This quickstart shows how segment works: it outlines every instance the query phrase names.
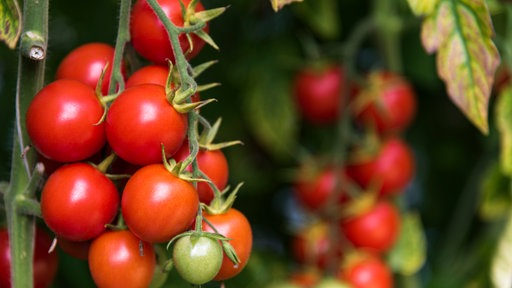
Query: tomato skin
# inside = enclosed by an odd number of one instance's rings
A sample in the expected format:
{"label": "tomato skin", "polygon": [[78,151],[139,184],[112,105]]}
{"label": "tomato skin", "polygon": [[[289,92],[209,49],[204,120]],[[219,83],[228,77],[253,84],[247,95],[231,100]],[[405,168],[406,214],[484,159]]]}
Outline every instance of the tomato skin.
{"label": "tomato skin", "polygon": [[[138,0],[134,5],[131,12],[130,30],[131,42],[135,50],[144,58],[156,64],[163,65],[167,65],[167,59],[175,63],[173,51],[168,34],[164,26],[150,7],[146,0]],[[177,26],[184,26],[184,21],[179,0],[158,0],[158,2],[170,21]],[[195,34],[191,33],[193,48],[189,53],[185,53],[191,48],[185,33],[179,35],[179,42],[187,60],[194,58],[204,46],[205,42]],[[204,11],[203,5],[199,1],[195,9],[196,12]],[[187,7],[191,0],[182,0],[183,4]],[[202,31],[208,32],[208,23]]]}
{"label": "tomato skin", "polygon": [[34,147],[46,158],[60,162],[71,162],[84,160],[99,151],[104,145],[106,140],[104,124],[99,122],[103,114],[104,110],[93,89],[77,80],[67,79],[61,79],[48,84],[35,95],[28,108],[26,116],[27,131]]}
{"label": "tomato skin", "polygon": [[[317,171],[311,175],[307,171],[303,170],[299,175],[294,185],[294,194],[300,203],[309,210],[319,212],[326,206],[331,198],[337,199],[337,204],[345,203],[348,199],[348,195],[341,187],[337,189],[335,185],[341,185],[341,182],[346,180],[345,172],[340,171],[338,180],[336,178],[336,169],[332,167],[326,167]],[[335,182],[340,181],[340,183]]]}
{"label": "tomato skin", "polygon": [[362,97],[371,98],[372,100],[365,102],[362,108],[356,109],[355,121],[364,126],[372,126],[381,134],[396,134],[402,132],[410,125],[416,114],[416,96],[414,90],[406,80],[397,74],[386,71],[379,71],[370,74],[369,79],[370,83],[368,88],[362,90],[356,97]]}
{"label": "tomato skin", "polygon": [[194,220],[199,206],[199,199],[197,193],[192,184],[179,178],[171,173],[161,164],[153,164],[143,167],[133,174],[126,184],[122,197],[122,214],[126,224],[131,231],[142,240],[152,243],[156,243],[165,242],[182,232],[186,231]]}
{"label": "tomato skin", "polygon": [[341,113],[340,106],[342,103],[342,82],[343,72],[339,66],[326,66],[319,69],[309,67],[305,68],[297,73],[293,83],[293,92],[297,105],[299,111],[305,120],[314,124],[322,125],[334,123],[339,118]]}
{"label": "tomato skin", "polygon": [[365,161],[350,164],[346,166],[347,175],[363,188],[368,188],[373,183],[377,184],[379,195],[384,196],[401,194],[414,176],[415,168],[415,159],[410,147],[405,141],[397,137],[392,137],[387,139],[383,142],[377,155]]}
{"label": "tomato skin", "polygon": [[[91,88],[96,89],[96,87],[102,72],[106,65],[108,64],[103,80],[101,89],[102,95],[107,95],[112,71],[115,49],[110,44],[93,42],[82,45],[74,49],[64,57],[57,68],[55,79],[63,79],[65,78],[78,80],[90,86]],[[124,66],[122,66],[122,70],[124,73]]]}
{"label": "tomato skin", "polygon": [[349,262],[346,266],[338,271],[337,276],[340,279],[345,281],[354,288],[393,288],[394,283],[392,274],[388,266],[384,263],[382,259],[377,256],[371,254]]}
{"label": "tomato skin", "polygon": [[[34,288],[48,288],[53,281],[57,273],[58,265],[58,256],[56,252],[48,253],[52,243],[52,239],[45,230],[36,226],[34,242],[33,271]],[[11,260],[8,231],[5,227],[0,229],[0,287],[8,288],[11,287],[11,276],[10,278]]]}
{"label": "tomato skin", "polygon": [[378,201],[369,211],[348,219],[340,221],[340,229],[344,234],[345,237],[357,248],[362,248],[379,253],[383,253],[391,249],[395,243],[399,233],[400,227],[400,215],[395,206],[387,201]]}
{"label": "tomato skin", "polygon": [[[222,150],[212,150],[200,149],[196,157],[198,167],[213,183],[221,192],[226,187],[229,179],[229,169],[228,162]],[[209,204],[214,196],[214,191],[207,182],[197,182],[197,191],[199,195],[199,198],[202,203]],[[177,162],[185,160],[189,155],[188,141],[185,141],[181,148],[172,156]],[[190,171],[192,171],[192,167],[190,166],[186,168]]]}
{"label": "tomato skin", "polygon": [[[156,258],[153,246],[146,242],[141,241],[128,230],[120,230],[118,231],[107,231],[94,240],[91,244],[88,257],[89,268],[93,279],[97,286],[103,288],[115,287],[132,288],[148,287],[152,279],[156,266]],[[142,245],[143,254],[140,253],[139,245]]]}
{"label": "tomato skin", "polygon": [[174,244],[172,257],[174,266],[181,277],[191,284],[200,285],[208,282],[214,278],[221,268],[223,256],[223,249],[218,241],[208,237],[193,235],[188,235],[180,238]]}
{"label": "tomato skin", "polygon": [[50,229],[55,232],[58,236],[73,241],[85,241],[98,236],[105,230],[105,225],[111,223],[117,214],[119,203],[119,195],[114,183],[102,173],[90,164],[78,162],[62,166],[52,173],[46,182],[41,193],[41,210],[43,219]]}
{"label": "tomato skin", "polygon": [[171,157],[180,147],[186,137],[188,122],[186,115],[180,113],[167,101],[164,87],[153,84],[142,84],[124,90],[114,101],[110,107],[106,119],[106,133],[108,142],[114,152],[126,161],[138,165],[146,165],[162,162],[162,152],[161,144],[165,146],[166,157]]}
{"label": "tomato skin", "polygon": [[[253,240],[252,233],[252,229],[249,222],[243,213],[234,208],[230,208],[225,214],[212,214],[204,213],[203,215],[217,230],[222,235],[231,239],[229,242],[232,246],[240,260],[239,266],[235,266],[231,260],[224,254],[221,268],[219,272],[215,277],[214,280],[219,281],[229,279],[239,274],[244,268],[248,262],[252,251],[252,246]],[[203,230],[207,232],[215,232],[207,223],[203,221]]]}

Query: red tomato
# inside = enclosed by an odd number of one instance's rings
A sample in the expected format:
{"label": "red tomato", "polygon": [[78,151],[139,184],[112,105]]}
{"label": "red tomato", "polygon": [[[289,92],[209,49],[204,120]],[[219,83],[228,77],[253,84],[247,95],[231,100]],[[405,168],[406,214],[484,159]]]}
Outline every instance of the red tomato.
{"label": "red tomato", "polygon": [[392,274],[388,266],[378,256],[372,255],[365,255],[367,256],[360,257],[348,262],[337,274],[338,278],[347,282],[354,288],[390,288],[394,287]]}
{"label": "red tomato", "polygon": [[400,227],[400,215],[395,206],[386,201],[379,201],[370,210],[349,219],[341,220],[340,224],[340,228],[345,237],[357,248],[364,248],[379,253],[388,251],[395,243],[399,233]]}
{"label": "red tomato", "polygon": [[360,91],[356,98],[356,109],[354,109],[356,116],[356,122],[366,126],[372,126],[381,134],[399,133],[409,126],[413,119],[416,113],[416,96],[414,90],[405,79],[398,75],[387,72],[379,71],[369,75],[369,84],[367,88]]}
{"label": "red tomato", "polygon": [[289,282],[299,285],[301,287],[308,288],[312,288],[317,286],[314,285],[316,285],[321,281],[322,277],[320,270],[315,269],[312,269],[308,270],[304,270],[292,272],[289,276]]}
{"label": "red tomato", "polygon": [[[101,90],[103,95],[107,95],[112,71],[115,49],[111,45],[103,43],[88,43],[74,49],[62,59],[62,60],[57,68],[55,79],[61,79],[65,78],[78,80],[88,85],[94,89],[96,88],[98,81],[106,65],[108,64],[103,80]],[[124,73],[124,65],[122,68]]]}
{"label": "red tomato", "polygon": [[324,66],[319,69],[316,67],[308,67],[301,70],[296,75],[293,83],[294,95],[298,109],[305,120],[315,124],[329,124],[334,122],[340,117],[342,100],[342,86],[343,72],[339,66]]}
{"label": "red tomato", "polygon": [[346,192],[342,188],[342,181],[346,181],[346,177],[344,172],[340,171],[338,179],[336,177],[336,170],[332,167],[328,167],[309,173],[308,167],[303,167],[303,170],[299,174],[294,186],[295,187],[294,192],[299,202],[308,209],[314,211],[320,211],[332,200],[337,199],[337,204],[345,203],[349,198]]}
{"label": "red tomato", "polygon": [[[52,243],[52,239],[44,229],[36,227],[34,247],[33,266],[33,281],[35,288],[48,288],[53,281],[57,273],[58,265],[58,256],[56,252],[48,253]],[[11,279],[10,275],[11,263],[11,256],[10,251],[8,230],[5,228],[0,228],[0,287],[8,288],[11,287]]]}
{"label": "red tomato", "polygon": [[168,242],[171,238],[188,229],[195,218],[199,204],[199,199],[196,191],[192,184],[179,178],[171,173],[161,164],[153,164],[143,167],[133,174],[126,184],[122,197],[122,213],[126,224],[133,233],[142,240],[152,243]]}
{"label": "red tomato", "polygon": [[89,267],[92,277],[97,286],[103,288],[115,287],[132,288],[148,287],[152,279],[156,265],[156,258],[153,246],[140,240],[127,230],[119,231],[107,231],[94,240],[90,247],[88,259]]}
{"label": "red tomato", "polygon": [[[244,268],[249,260],[251,254],[253,241],[252,234],[252,229],[249,222],[243,213],[234,208],[230,208],[226,213],[213,215],[213,214],[204,213],[203,215],[205,219],[209,221],[221,235],[231,239],[229,242],[231,244],[240,260],[240,264],[236,265],[224,254],[223,262],[219,273],[215,276],[214,280],[219,281],[229,279],[239,274]],[[206,222],[203,222],[203,230],[209,232],[215,232]]]}
{"label": "red tomato", "polygon": [[[229,175],[229,169],[227,160],[224,154],[221,150],[210,150],[200,149],[196,157],[198,167],[213,183],[221,191],[227,186]],[[198,191],[200,201],[206,204],[210,203],[214,196],[213,190],[207,182],[197,182],[197,193]],[[189,150],[188,141],[185,141],[181,148],[172,156],[177,162],[182,161],[189,156]],[[191,172],[191,166],[186,168]]]}
{"label": "red tomato", "polygon": [[379,193],[383,196],[390,195],[395,195],[403,192],[414,176],[415,162],[412,152],[408,144],[399,138],[394,137],[388,139],[383,142],[378,153],[373,157],[364,161],[349,164],[346,168],[347,175],[363,188],[368,188],[371,184],[376,184],[379,189]]}
{"label": "red tomato", "polygon": [[292,254],[295,260],[299,263],[313,266],[321,269],[325,269],[329,263],[336,263],[341,258],[342,252],[342,248],[339,241],[335,241],[329,231],[328,223],[324,222],[317,222],[319,223],[314,223],[307,226],[292,237],[291,244]]}
{"label": "red tomato", "polygon": [[171,157],[181,146],[186,136],[188,124],[187,116],[178,112],[167,100],[164,87],[153,84],[142,84],[124,90],[114,101],[108,111],[106,119],[106,133],[109,145],[116,154],[128,162],[138,165],[144,165],[162,162],[162,143],[165,148],[166,156]]}
{"label": "red tomato", "polygon": [[[167,65],[167,58],[174,63],[175,59],[173,51],[168,34],[164,26],[147,2],[146,0],[138,0],[134,5],[131,12],[130,32],[131,36],[131,42],[134,48],[141,56],[150,61],[160,65]],[[184,26],[184,20],[179,0],[158,0],[158,2],[170,21],[177,26]],[[186,59],[191,59],[197,55],[203,47],[206,42],[191,32],[192,47],[185,34],[179,34],[179,40],[181,48],[186,54]],[[198,1],[195,11],[199,12],[204,10],[203,5]],[[191,1],[189,0],[181,0],[186,8]],[[208,32],[208,26],[204,26],[203,32]]]}
{"label": "red tomato", "polygon": [[71,162],[83,160],[98,152],[104,145],[106,141],[104,124],[99,122],[103,114],[104,110],[93,89],[85,84],[76,80],[66,79],[61,79],[48,84],[35,95],[28,108],[26,116],[27,131],[33,146],[45,157],[60,162]]}
{"label": "red tomato", "polygon": [[111,223],[117,214],[119,203],[119,194],[114,184],[101,172],[91,165],[86,163],[73,163],[61,167],[51,174],[45,184],[41,193],[41,210],[43,219],[51,230],[60,237],[73,241],[83,241],[91,239],[101,234],[105,229],[105,225]]}

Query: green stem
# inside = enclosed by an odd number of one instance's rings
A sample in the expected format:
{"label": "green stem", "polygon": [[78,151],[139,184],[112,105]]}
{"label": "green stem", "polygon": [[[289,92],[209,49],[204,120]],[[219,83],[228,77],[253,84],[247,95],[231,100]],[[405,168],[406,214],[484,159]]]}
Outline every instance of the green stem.
{"label": "green stem", "polygon": [[381,45],[381,49],[383,50],[386,68],[397,73],[401,73],[403,68],[401,53],[401,44],[400,40],[401,36],[401,31],[403,24],[402,20],[398,14],[396,7],[398,2],[395,0],[374,0],[373,15],[376,22],[378,31],[377,36]]}
{"label": "green stem", "polygon": [[[15,103],[16,107],[16,135],[14,139],[11,172],[10,185],[4,196],[5,207],[9,232],[11,261],[11,277],[12,287],[33,287],[33,268],[32,264],[33,254],[33,242],[35,230],[35,221],[34,216],[23,213],[19,209],[23,207],[27,200],[34,204],[34,197],[36,185],[29,186],[33,177],[32,173],[35,161],[35,154],[30,150],[26,150],[30,141],[26,131],[24,118],[29,104],[32,98],[44,86],[44,74],[48,29],[48,0],[25,0],[23,7],[22,34],[20,43],[18,69],[17,88]],[[30,209],[38,209],[36,205]]]}
{"label": "green stem", "polygon": [[109,94],[112,94],[116,92],[116,90],[120,91],[124,91],[124,79],[122,71],[122,62],[124,53],[124,49],[126,45],[130,40],[130,36],[129,27],[130,20],[131,0],[121,0],[120,9],[120,16],[118,24],[118,29],[115,47],[114,61],[113,65],[112,70],[111,80],[109,86]]}

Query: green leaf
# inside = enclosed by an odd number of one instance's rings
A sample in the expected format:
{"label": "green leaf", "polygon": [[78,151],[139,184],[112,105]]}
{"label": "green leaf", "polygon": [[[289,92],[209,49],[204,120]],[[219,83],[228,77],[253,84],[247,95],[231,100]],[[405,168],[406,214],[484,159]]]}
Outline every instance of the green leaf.
{"label": "green leaf", "polygon": [[294,2],[301,2],[304,0],[270,0],[272,7],[274,10],[276,12],[280,10],[286,5],[290,4]]}
{"label": "green leaf", "polygon": [[437,52],[437,68],[440,78],[445,82],[449,96],[455,104],[478,129],[484,134],[488,134],[488,104],[494,79],[495,72],[500,62],[500,54],[491,39],[494,33],[488,8],[484,0],[442,0],[437,6],[435,10],[425,18],[422,28],[422,39],[423,45],[427,52],[432,53]]}
{"label": "green leaf", "polygon": [[0,0],[0,38],[10,49],[14,49],[19,38],[21,33],[21,12],[17,0]]}
{"label": "green leaf", "polygon": [[400,274],[407,276],[415,274],[424,264],[426,257],[426,241],[419,215],[416,213],[410,212],[402,213],[402,220],[400,236],[395,245],[388,255],[388,259],[392,270]]}
{"label": "green leaf", "polygon": [[338,13],[340,0],[310,0],[298,5],[293,6],[294,10],[301,19],[309,25],[309,27],[313,32],[326,39],[335,39],[341,34],[341,22]]}
{"label": "green leaf", "polygon": [[502,92],[498,95],[496,104],[496,113],[495,113],[497,129],[500,135],[500,159],[501,167],[502,171],[505,175],[512,176],[512,106],[512,87],[508,86],[506,89],[502,90]]}
{"label": "green leaf", "polygon": [[411,9],[415,15],[419,16],[423,15],[427,15],[433,12],[439,0],[408,0],[408,3]]}
{"label": "green leaf", "polygon": [[501,288],[507,288],[512,287],[512,273],[509,272],[512,271],[512,213],[510,213],[508,217],[508,221],[502,234],[499,240],[498,245],[493,258],[491,268],[490,274],[494,287]]}
{"label": "green leaf", "polygon": [[486,221],[490,221],[502,219],[502,217],[506,216],[512,206],[510,196],[508,189],[509,189],[510,181],[508,177],[505,177],[501,171],[499,163],[497,161],[489,166],[482,176],[482,181],[480,187],[480,193],[479,214],[482,219]]}

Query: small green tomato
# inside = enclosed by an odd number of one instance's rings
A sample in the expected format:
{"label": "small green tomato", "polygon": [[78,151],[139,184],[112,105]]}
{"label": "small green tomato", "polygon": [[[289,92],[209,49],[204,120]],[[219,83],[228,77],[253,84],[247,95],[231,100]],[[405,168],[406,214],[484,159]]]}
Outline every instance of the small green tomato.
{"label": "small green tomato", "polygon": [[219,271],[222,264],[223,256],[223,249],[218,241],[208,237],[199,235],[187,235],[180,238],[175,242],[173,250],[173,263],[178,273],[183,279],[192,284],[199,285],[206,283],[213,279]]}

